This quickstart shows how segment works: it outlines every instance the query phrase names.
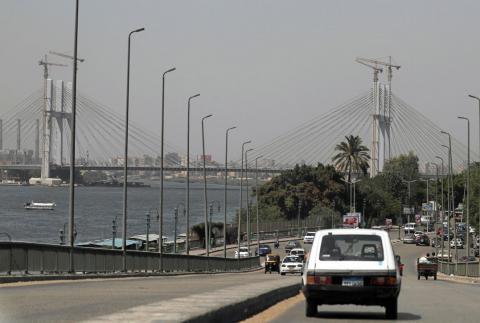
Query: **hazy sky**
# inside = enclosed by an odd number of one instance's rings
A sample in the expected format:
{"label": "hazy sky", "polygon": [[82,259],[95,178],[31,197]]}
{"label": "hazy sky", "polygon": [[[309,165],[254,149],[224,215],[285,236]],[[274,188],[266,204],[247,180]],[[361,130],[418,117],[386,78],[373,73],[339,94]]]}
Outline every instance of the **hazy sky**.
{"label": "hazy sky", "polygon": [[[131,120],[159,134],[162,71],[174,66],[178,69],[168,76],[166,103],[166,139],[185,150],[186,102],[189,96],[200,91],[201,97],[195,101],[192,110],[192,152],[200,152],[200,117],[211,112],[215,116],[208,120],[207,149],[216,159],[223,160],[225,128],[235,125],[239,128],[231,135],[232,158],[238,156],[241,141],[248,139],[260,144],[335,106],[342,104],[370,87],[372,75],[370,70],[354,62],[356,56],[375,58],[391,55],[402,68],[394,74],[393,87],[398,96],[460,139],[466,139],[464,123],[456,119],[457,114],[470,117],[473,123],[472,144],[478,145],[478,108],[466,93],[480,94],[480,44],[478,40],[480,1],[299,1],[228,1],[80,0],[79,55],[87,60],[79,66],[78,90],[124,115],[125,101],[127,35],[134,28],[145,27],[147,31],[135,35],[132,45]],[[42,72],[37,60],[50,50],[73,53],[74,0],[1,0],[0,5],[0,114],[42,86]],[[71,80],[71,68],[51,68],[51,76],[56,79]],[[67,62],[52,56],[51,61]]]}

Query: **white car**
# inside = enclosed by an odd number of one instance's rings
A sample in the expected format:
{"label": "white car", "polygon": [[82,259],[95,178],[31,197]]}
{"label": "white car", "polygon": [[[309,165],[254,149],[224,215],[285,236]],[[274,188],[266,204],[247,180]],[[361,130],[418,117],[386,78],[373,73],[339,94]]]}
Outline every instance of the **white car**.
{"label": "white car", "polygon": [[404,227],[404,232],[407,233],[413,233],[415,230],[415,223],[406,223]]}
{"label": "white car", "polygon": [[298,256],[290,255],[284,258],[281,265],[280,270],[280,275],[284,275],[288,273],[297,274],[302,274],[303,268],[303,262]]}
{"label": "white car", "polygon": [[422,236],[424,233],[425,232],[419,231],[415,231],[413,234],[415,239],[417,239],[417,238]]}
{"label": "white car", "polygon": [[387,232],[369,229],[331,229],[318,231],[316,236],[302,275],[302,291],[306,299],[306,317],[316,316],[318,305],[326,305],[347,304],[384,306],[387,319],[397,319],[398,299],[401,287],[401,281],[400,268],[398,264]]}
{"label": "white car", "polygon": [[306,235],[305,235],[303,240],[304,244],[312,244],[314,240],[315,234],[317,232],[307,232]]}
{"label": "white car", "polygon": [[[247,247],[240,247],[240,258],[246,258],[250,256],[249,248]],[[239,259],[239,253],[237,249],[235,252],[235,258]]]}
{"label": "white car", "polygon": [[301,248],[295,248],[291,250],[289,255],[294,256],[295,256],[299,257],[302,262],[304,261],[305,257],[305,250]]}

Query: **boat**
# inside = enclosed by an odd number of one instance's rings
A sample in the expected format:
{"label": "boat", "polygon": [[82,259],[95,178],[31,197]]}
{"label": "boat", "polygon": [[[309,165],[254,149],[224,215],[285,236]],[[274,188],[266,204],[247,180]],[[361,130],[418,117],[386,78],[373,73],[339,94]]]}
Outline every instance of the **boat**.
{"label": "boat", "polygon": [[24,204],[24,208],[27,210],[54,210],[55,206],[56,206],[55,202],[36,202],[30,201],[32,202],[27,202]]}

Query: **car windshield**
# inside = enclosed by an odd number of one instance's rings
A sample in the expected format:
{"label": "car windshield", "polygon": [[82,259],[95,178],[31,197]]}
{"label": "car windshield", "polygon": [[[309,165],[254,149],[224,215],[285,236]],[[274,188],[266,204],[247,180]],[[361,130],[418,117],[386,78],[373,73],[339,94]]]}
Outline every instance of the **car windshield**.
{"label": "car windshield", "polygon": [[240,248],[240,252],[248,252],[248,248]]}
{"label": "car windshield", "polygon": [[331,261],[345,260],[352,261],[382,261],[384,257],[381,237],[376,235],[346,235],[340,234],[336,235],[328,234],[322,238],[320,253],[320,260]]}
{"label": "car windshield", "polygon": [[285,263],[300,262],[299,258],[295,256],[288,256],[290,257],[285,257],[283,261]]}

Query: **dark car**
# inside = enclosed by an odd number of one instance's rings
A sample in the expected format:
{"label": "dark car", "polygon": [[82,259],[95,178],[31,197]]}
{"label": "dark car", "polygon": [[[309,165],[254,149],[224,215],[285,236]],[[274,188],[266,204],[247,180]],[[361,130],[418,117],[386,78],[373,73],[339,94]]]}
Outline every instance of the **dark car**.
{"label": "dark car", "polygon": [[291,250],[297,248],[301,248],[301,246],[300,242],[293,240],[292,241],[288,241],[285,247],[285,251],[288,255],[289,254]]}
{"label": "dark car", "polygon": [[270,246],[268,245],[260,245],[260,246],[257,251],[256,249],[256,254],[260,256],[266,256],[266,255],[271,253],[272,252]]}
{"label": "dark car", "polygon": [[429,237],[425,234],[423,234],[417,237],[415,242],[417,246],[428,246],[430,245],[430,241]]}

